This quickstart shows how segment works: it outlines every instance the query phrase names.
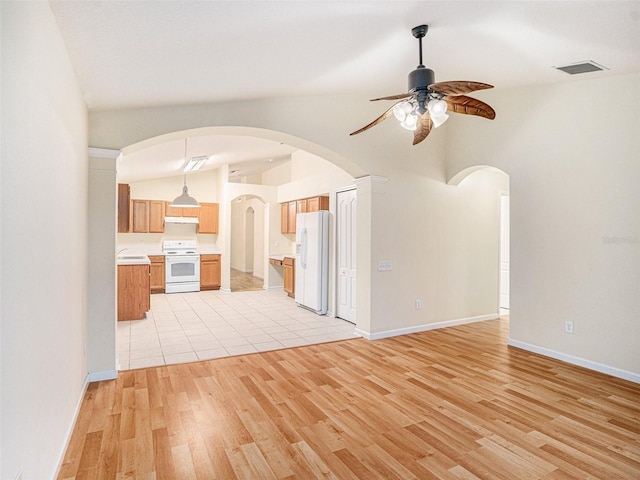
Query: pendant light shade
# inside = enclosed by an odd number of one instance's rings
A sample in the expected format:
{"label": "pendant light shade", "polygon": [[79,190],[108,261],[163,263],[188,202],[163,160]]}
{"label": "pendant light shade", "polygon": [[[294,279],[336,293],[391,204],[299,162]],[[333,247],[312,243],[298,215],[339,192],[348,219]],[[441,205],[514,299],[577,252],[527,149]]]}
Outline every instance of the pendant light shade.
{"label": "pendant light shade", "polygon": [[182,194],[174,199],[170,206],[175,207],[199,207],[197,200],[192,197],[188,194],[188,188],[186,185],[186,173],[185,176],[185,185],[183,186],[183,190]]}
{"label": "pendant light shade", "polygon": [[[186,170],[184,173],[184,184],[182,194],[174,199],[170,206],[175,207],[181,207],[192,208],[199,207],[197,200],[192,197],[188,194],[188,188],[186,182]],[[187,140],[185,137],[185,162],[187,157]]]}

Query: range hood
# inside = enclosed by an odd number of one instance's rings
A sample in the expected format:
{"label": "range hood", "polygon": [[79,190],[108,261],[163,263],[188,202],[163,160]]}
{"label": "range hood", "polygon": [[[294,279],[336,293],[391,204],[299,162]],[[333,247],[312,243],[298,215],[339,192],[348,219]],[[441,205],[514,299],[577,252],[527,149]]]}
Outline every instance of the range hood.
{"label": "range hood", "polygon": [[183,224],[198,224],[199,222],[197,217],[165,217],[164,221],[166,222],[164,223]]}

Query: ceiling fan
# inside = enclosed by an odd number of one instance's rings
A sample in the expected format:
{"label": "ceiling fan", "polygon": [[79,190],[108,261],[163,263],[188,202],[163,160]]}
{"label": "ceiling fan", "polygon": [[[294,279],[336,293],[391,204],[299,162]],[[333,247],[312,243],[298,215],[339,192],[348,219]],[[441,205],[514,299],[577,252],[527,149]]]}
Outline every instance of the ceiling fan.
{"label": "ceiling fan", "polygon": [[419,40],[419,66],[408,75],[409,92],[407,93],[372,99],[371,101],[388,100],[400,100],[369,124],[349,134],[356,135],[380,123],[391,115],[395,116],[404,128],[414,131],[413,145],[420,143],[428,136],[432,128],[440,126],[448,117],[447,110],[457,113],[480,116],[491,120],[495,119],[495,112],[492,107],[481,101],[465,95],[474,91],[493,88],[490,84],[468,81],[452,81],[435,83],[435,73],[423,65],[422,54],[422,39],[428,31],[428,25],[422,25],[412,28],[412,35]]}

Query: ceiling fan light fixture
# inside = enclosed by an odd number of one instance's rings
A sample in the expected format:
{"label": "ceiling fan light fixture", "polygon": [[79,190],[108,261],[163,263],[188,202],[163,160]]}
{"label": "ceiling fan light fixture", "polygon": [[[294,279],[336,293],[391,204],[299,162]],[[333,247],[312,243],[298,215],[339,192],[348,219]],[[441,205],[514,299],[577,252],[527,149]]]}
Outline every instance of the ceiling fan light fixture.
{"label": "ceiling fan light fixture", "polygon": [[415,113],[411,113],[406,116],[406,117],[400,124],[402,127],[406,129],[411,131],[415,131],[417,127],[417,125],[418,115],[414,114]]}
{"label": "ceiling fan light fixture", "polygon": [[394,115],[399,122],[403,122],[406,118],[413,110],[412,105],[406,101],[397,103],[393,108]]}
{"label": "ceiling fan light fixture", "polygon": [[433,127],[437,128],[443,124],[449,117],[449,115],[445,113],[446,114],[435,115],[437,116],[431,115],[430,117],[433,123]]}
{"label": "ceiling fan light fixture", "polygon": [[437,116],[445,115],[447,110],[447,106],[446,102],[440,99],[432,99],[427,103],[427,108],[429,112],[432,117]]}

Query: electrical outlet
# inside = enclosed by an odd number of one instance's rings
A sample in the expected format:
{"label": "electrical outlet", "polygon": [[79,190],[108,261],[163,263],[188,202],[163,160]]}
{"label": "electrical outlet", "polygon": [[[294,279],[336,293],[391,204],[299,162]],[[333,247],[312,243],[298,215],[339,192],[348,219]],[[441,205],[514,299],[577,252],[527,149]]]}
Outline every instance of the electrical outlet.
{"label": "electrical outlet", "polygon": [[572,321],[565,321],[564,325],[564,329],[565,333],[573,334],[574,332],[574,326]]}
{"label": "electrical outlet", "polygon": [[391,271],[392,269],[392,262],[389,260],[385,260],[387,261],[378,261],[378,271]]}
{"label": "electrical outlet", "polygon": [[415,302],[415,309],[418,310],[422,308],[422,303],[420,299],[416,299]]}

